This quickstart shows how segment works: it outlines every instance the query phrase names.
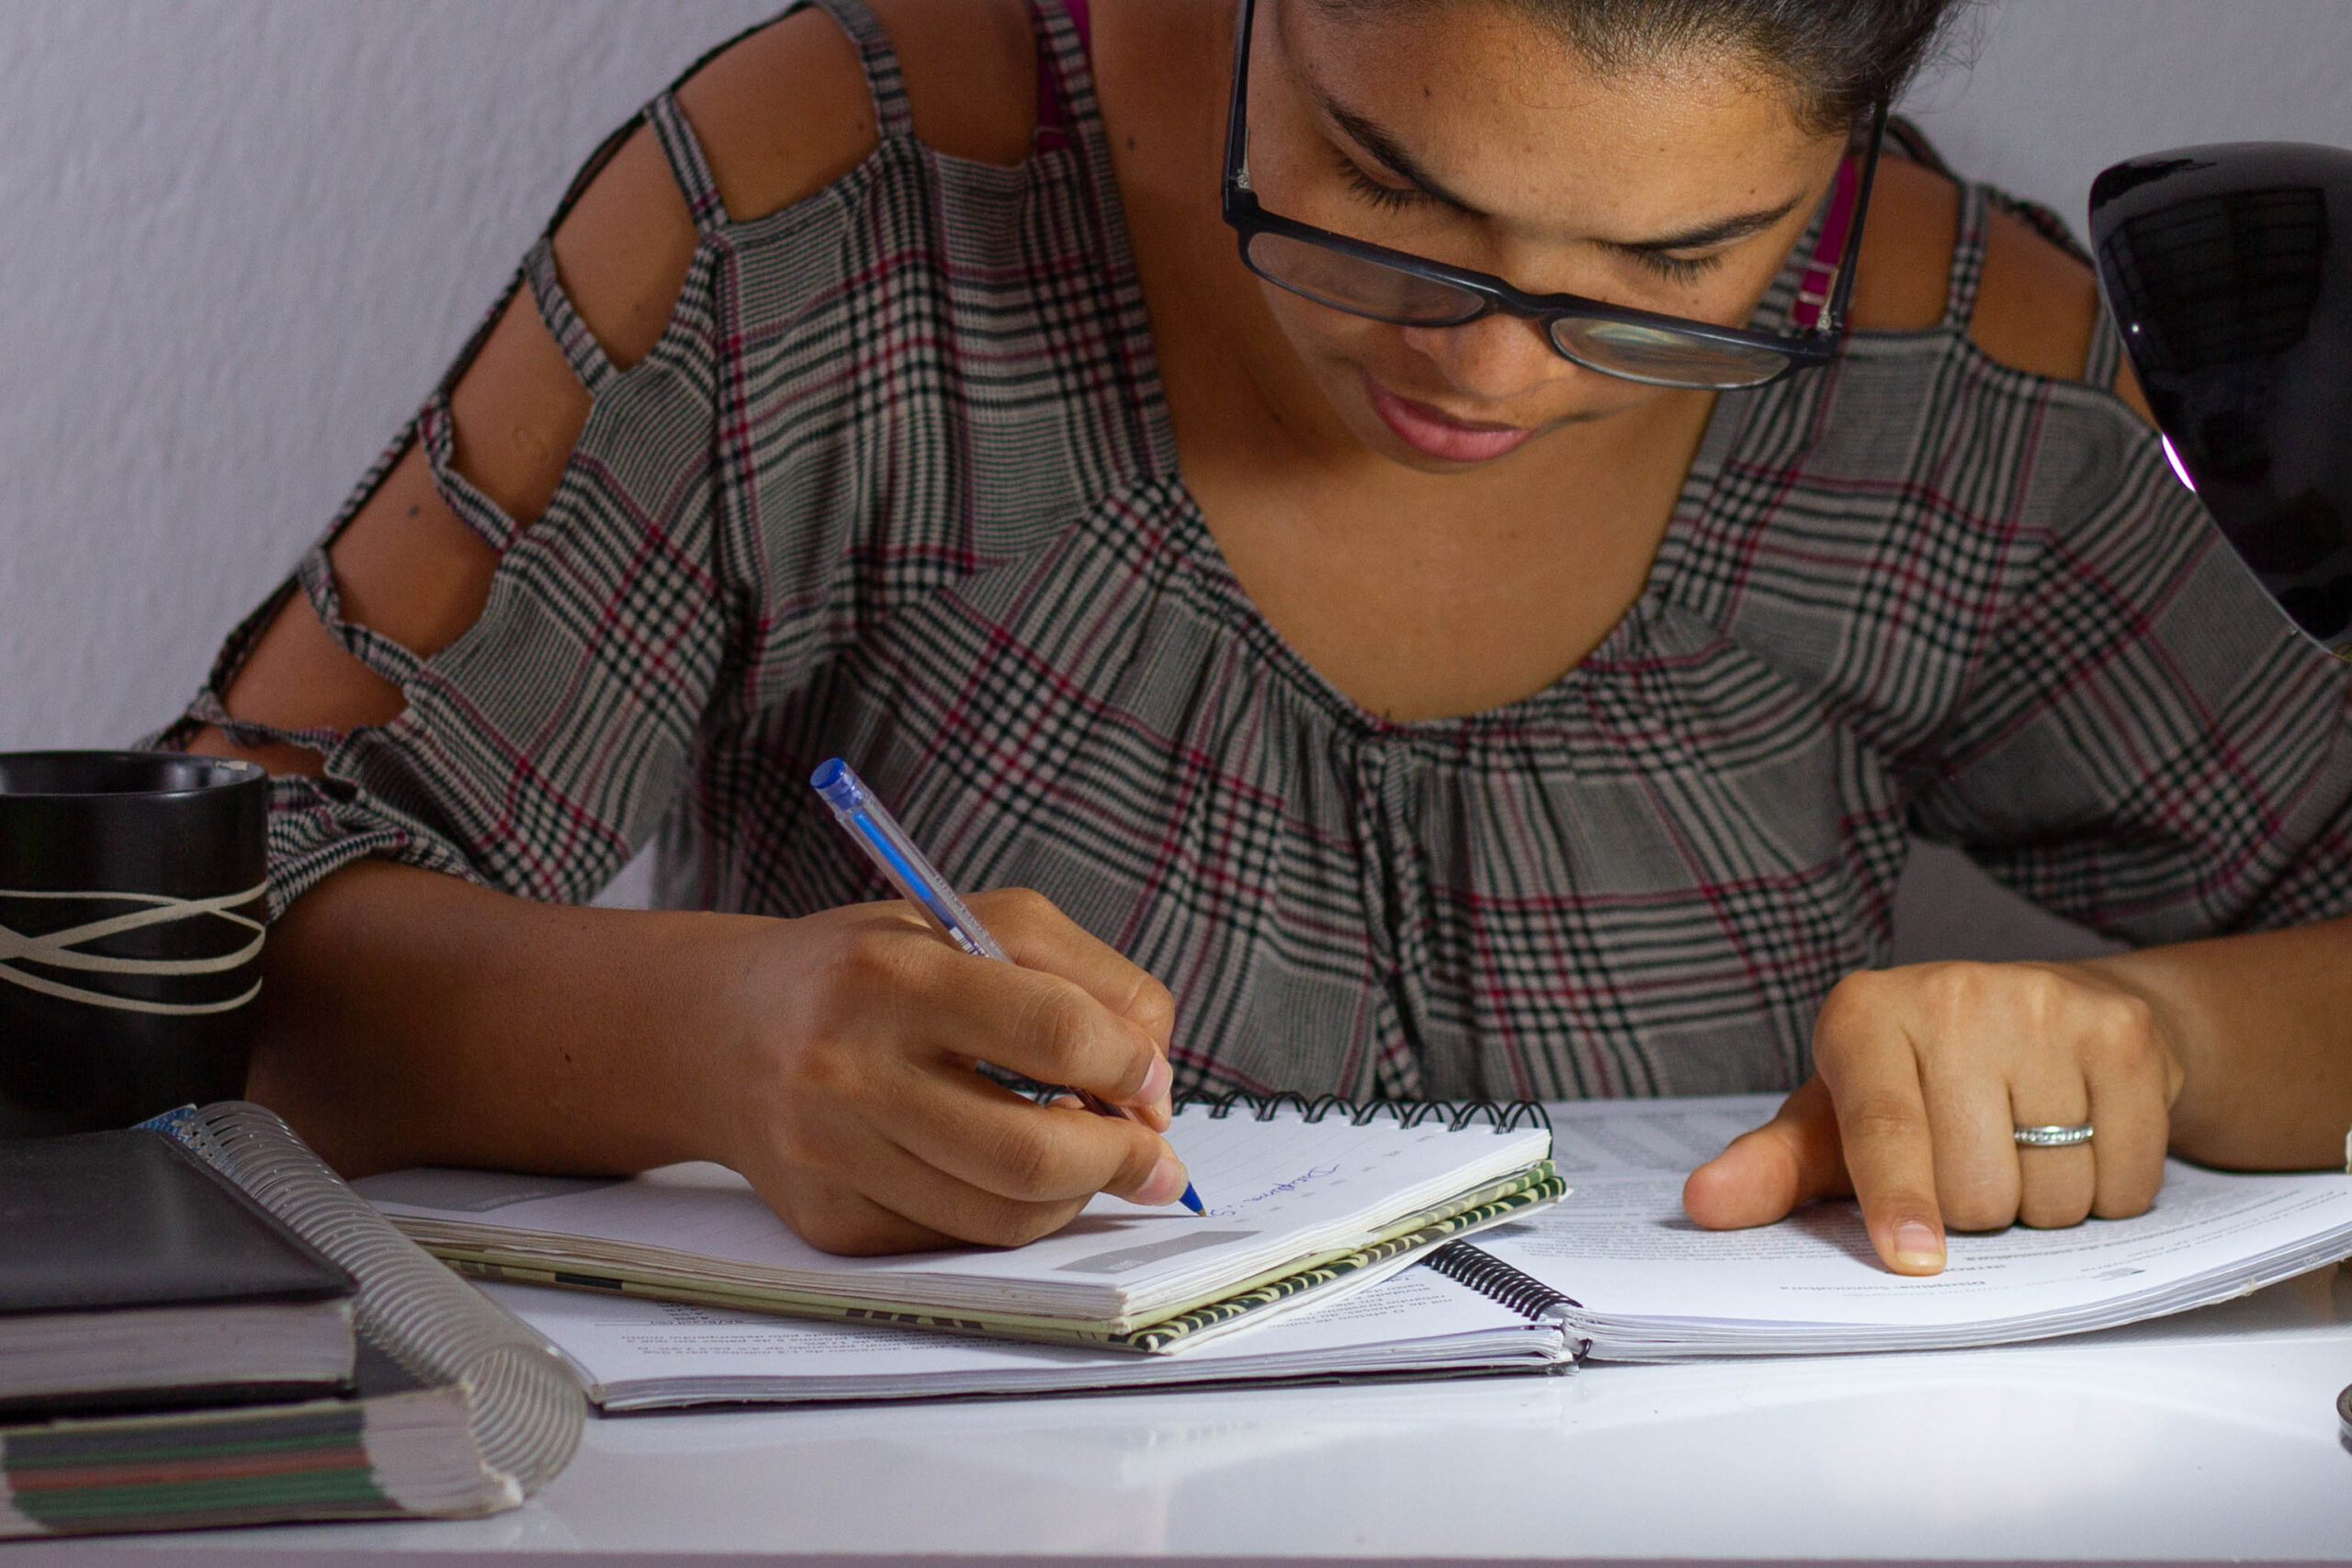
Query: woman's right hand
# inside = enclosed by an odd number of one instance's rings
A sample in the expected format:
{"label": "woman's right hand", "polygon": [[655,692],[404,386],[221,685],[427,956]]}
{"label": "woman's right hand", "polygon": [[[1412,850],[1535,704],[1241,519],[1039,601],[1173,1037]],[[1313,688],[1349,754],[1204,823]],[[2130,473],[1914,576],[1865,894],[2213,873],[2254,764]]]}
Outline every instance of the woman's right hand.
{"label": "woman's right hand", "polygon": [[[734,1030],[707,1083],[725,1159],[808,1242],[835,1254],[873,1254],[972,1243],[1014,1246],[1058,1230],[1099,1190],[1150,1205],[1177,1200],[1188,1178],[1160,1133],[1169,1126],[1171,1075],[1166,1057],[1174,1009],[1166,988],[1034,892],[1011,890],[974,895],[967,902],[1015,961],[1009,964],[969,956],[941,939],[910,905],[898,901],[851,906],[736,934],[726,958],[726,1010]],[[1082,1089],[1138,1113],[1141,1122],[1104,1118],[1068,1103],[1042,1107],[978,1074],[980,1061],[1047,1083]]]}

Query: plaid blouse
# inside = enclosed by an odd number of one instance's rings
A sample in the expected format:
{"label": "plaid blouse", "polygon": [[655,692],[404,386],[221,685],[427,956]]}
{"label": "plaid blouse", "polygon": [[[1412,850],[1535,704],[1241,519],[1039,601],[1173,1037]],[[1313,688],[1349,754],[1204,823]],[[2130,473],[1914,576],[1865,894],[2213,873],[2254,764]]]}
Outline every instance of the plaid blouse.
{"label": "plaid blouse", "polygon": [[[1953,842],[2039,904],[2136,943],[2302,921],[2352,908],[2345,673],[2286,627],[2167,471],[2154,435],[2107,391],[2117,348],[2103,330],[2086,386],[1993,363],[1967,335],[1995,195],[1968,187],[1943,319],[1929,330],[1855,333],[1833,366],[1718,402],[1643,594],[1581,665],[1530,697],[1464,717],[1388,723],[1351,703],[1283,642],[1237,584],[1182,481],[1083,50],[1056,0],[1033,0],[1062,123],[1011,170],[939,156],[917,142],[888,40],[855,0],[821,0],[861,49],[879,116],[879,147],[838,184],[769,217],[731,222],[686,120],[666,93],[644,111],[701,231],[676,313],[649,357],[618,372],[566,299],[544,237],[518,274],[594,400],[584,433],[543,516],[521,528],[454,470],[447,381],[345,510],[415,440],[454,509],[503,556],[479,625],[429,660],[343,618],[322,547],[234,635],[174,738],[204,722],[326,752],[325,777],[277,781],[272,831],[273,910],[358,856],[392,858],[542,900],[584,900],[658,835],[664,902],[788,916],[888,894],[806,783],[819,760],[847,757],[961,886],[1032,886],[1174,991],[1179,1086],[1385,1097],[1589,1097],[1787,1089],[1807,1072],[1813,1016],[1836,980],[1890,957],[1890,904],[1911,834]],[[218,698],[279,601],[299,588],[346,649],[404,689],[407,712],[384,728],[290,735],[228,719]],[[1786,319],[1794,262],[1758,310],[1761,325]]]}

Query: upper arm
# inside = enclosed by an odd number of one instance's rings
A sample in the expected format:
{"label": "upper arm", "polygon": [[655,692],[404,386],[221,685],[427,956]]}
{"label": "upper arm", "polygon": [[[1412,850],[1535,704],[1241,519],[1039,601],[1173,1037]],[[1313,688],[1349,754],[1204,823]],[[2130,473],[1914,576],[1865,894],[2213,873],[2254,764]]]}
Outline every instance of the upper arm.
{"label": "upper arm", "polygon": [[[731,220],[753,220],[823,190],[866,158],[878,139],[873,104],[855,48],[824,13],[806,9],[746,37],[716,56],[678,90]],[[332,540],[327,551],[343,616],[426,659],[452,644],[481,615],[501,556],[443,497],[420,446],[413,442]],[[672,316],[700,236],[652,130],[640,124],[580,193],[552,236],[558,274],[567,297],[616,369],[626,370],[652,350]],[[590,400],[526,289],[517,289],[450,389],[453,468],[525,531],[550,502],[590,412]],[[1013,164],[1026,155],[1035,113],[1035,56],[1023,0],[885,0],[877,9],[896,43],[919,137],[956,156]],[[288,594],[247,652],[221,699],[232,716],[274,729],[343,732],[395,719],[406,704],[394,682],[345,649],[300,592]],[[251,758],[276,772],[320,773],[324,758],[297,743],[243,744],[210,727],[190,739],[191,750]]]}
{"label": "upper arm", "polygon": [[[1996,210],[1990,216],[1984,266],[1970,327],[1971,340],[1989,357],[2010,367],[2057,379],[2081,379],[2102,302],[2090,268],[2012,213]],[[1853,324],[1866,330],[1915,331],[1931,328],[1942,317],[1958,231],[1959,188],[1950,179],[1916,163],[1892,155],[1882,158],[1866,227],[1853,299]],[[2152,419],[2127,361],[2112,389],[2144,419]]]}

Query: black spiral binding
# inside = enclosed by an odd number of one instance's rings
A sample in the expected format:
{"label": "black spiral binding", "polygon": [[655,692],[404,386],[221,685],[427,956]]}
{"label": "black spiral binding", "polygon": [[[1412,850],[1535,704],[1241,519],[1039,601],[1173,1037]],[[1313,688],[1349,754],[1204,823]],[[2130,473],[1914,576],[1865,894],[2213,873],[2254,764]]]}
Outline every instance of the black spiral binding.
{"label": "black spiral binding", "polygon": [[1424,1260],[1427,1267],[1483,1293],[1533,1322],[1564,1308],[1581,1308],[1581,1303],[1468,1242],[1457,1240],[1432,1250]]}
{"label": "black spiral binding", "polygon": [[1252,1111],[1255,1121],[1271,1121],[1286,1109],[1295,1111],[1307,1123],[1319,1123],[1335,1111],[1344,1112],[1351,1125],[1365,1127],[1385,1115],[1406,1130],[1442,1119],[1449,1131],[1463,1131],[1483,1121],[1498,1133],[1552,1126],[1543,1105],[1526,1100],[1507,1105],[1488,1100],[1462,1102],[1391,1100],[1355,1102],[1328,1093],[1312,1099],[1290,1090],[1264,1096],[1237,1089],[1223,1094],[1186,1093],[1175,1098],[1174,1110],[1203,1106],[1211,1119],[1225,1120],[1237,1107]]}

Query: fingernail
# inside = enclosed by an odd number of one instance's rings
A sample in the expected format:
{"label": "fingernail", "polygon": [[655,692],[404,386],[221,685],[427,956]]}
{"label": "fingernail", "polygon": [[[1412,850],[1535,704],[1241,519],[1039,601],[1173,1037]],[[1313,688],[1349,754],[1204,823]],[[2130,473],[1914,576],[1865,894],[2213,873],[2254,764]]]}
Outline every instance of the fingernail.
{"label": "fingernail", "polygon": [[1164,1057],[1155,1055],[1140,1088],[1136,1091],[1129,1102],[1140,1106],[1156,1104],[1167,1099],[1172,1083],[1172,1070]]}
{"label": "fingernail", "polygon": [[1936,1228],[1924,1221],[1913,1219],[1898,1223],[1894,1231],[1894,1246],[1896,1261],[1905,1266],[1930,1269],[1940,1269],[1945,1260],[1945,1247],[1943,1239]]}
{"label": "fingernail", "polygon": [[1188,1183],[1183,1167],[1172,1157],[1163,1156],[1159,1159],[1148,1177],[1130,1201],[1152,1207],[1174,1202],[1181,1195]]}

